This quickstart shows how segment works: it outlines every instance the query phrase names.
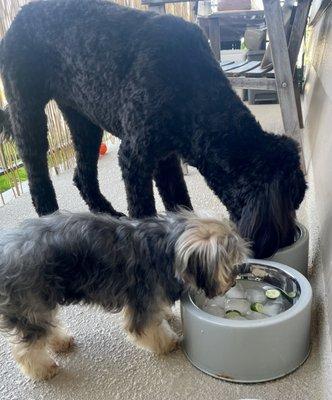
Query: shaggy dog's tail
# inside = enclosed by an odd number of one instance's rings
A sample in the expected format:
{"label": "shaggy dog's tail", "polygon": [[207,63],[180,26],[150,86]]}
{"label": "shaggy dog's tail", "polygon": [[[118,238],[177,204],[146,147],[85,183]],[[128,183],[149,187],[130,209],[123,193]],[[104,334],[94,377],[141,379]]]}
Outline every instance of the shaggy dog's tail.
{"label": "shaggy dog's tail", "polygon": [[0,143],[5,140],[9,140],[9,139],[13,138],[13,134],[10,119],[8,107],[3,108],[5,109],[0,109]]}

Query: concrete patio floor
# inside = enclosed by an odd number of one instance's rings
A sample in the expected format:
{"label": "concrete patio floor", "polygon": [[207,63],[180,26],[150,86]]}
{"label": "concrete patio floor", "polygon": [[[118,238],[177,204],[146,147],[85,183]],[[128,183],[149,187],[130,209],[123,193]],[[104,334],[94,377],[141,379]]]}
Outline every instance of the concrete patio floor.
{"label": "concrete patio floor", "polygon": [[[34,383],[21,376],[10,355],[9,346],[1,336],[0,341],[0,400],[98,400],[169,400],[184,399],[233,400],[237,399],[286,400],[324,400],[332,398],[332,393],[329,381],[332,369],[330,344],[328,338],[324,297],[324,284],[315,245],[317,236],[313,192],[312,186],[299,213],[299,219],[310,227],[311,241],[311,262],[313,266],[310,278],[315,293],[314,316],[312,336],[312,353],[303,366],[287,377],[269,383],[249,385],[237,384],[217,380],[202,373],[191,366],[180,350],[167,357],[159,358],[137,348],[127,340],[121,328],[121,315],[110,315],[98,310],[77,306],[71,306],[62,310],[62,319],[76,338],[76,347],[72,354],[58,357],[61,368],[60,374],[48,382]],[[116,154],[117,146],[113,146],[108,154],[101,159],[99,165],[100,182],[103,193],[109,198],[116,209],[126,212],[126,199]],[[186,179],[195,209],[211,209],[219,215],[225,214],[225,209],[207,187],[203,179],[195,169],[191,168]],[[53,178],[60,208],[74,211],[81,211],[87,209],[72,182],[72,171],[67,171]],[[5,228],[15,226],[23,219],[36,216],[31,204],[29,193],[25,194],[0,209],[0,227]],[[266,130],[281,131],[279,107],[277,105],[251,107]],[[180,330],[179,309],[177,304],[175,325]],[[163,207],[158,195],[156,195],[157,209],[162,211]]]}

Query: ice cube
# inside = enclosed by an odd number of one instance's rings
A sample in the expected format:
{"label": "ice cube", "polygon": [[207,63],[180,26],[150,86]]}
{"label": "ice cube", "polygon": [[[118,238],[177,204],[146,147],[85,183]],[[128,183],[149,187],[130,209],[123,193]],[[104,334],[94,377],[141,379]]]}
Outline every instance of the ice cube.
{"label": "ice cube", "polygon": [[283,311],[283,307],[282,303],[276,302],[275,302],[272,300],[266,303],[263,308],[263,313],[266,315],[271,316],[275,316],[279,314]]}
{"label": "ice cube", "polygon": [[225,312],[224,309],[216,305],[212,304],[205,304],[207,305],[203,306],[203,311],[204,311],[212,315],[220,317],[224,317],[225,316]]}
{"label": "ice cube", "polygon": [[227,299],[225,302],[225,311],[230,311],[232,310],[237,311],[244,315],[245,314],[250,310],[250,304],[247,300],[243,299],[231,298],[232,299]]}
{"label": "ice cube", "polygon": [[287,301],[283,295],[281,294],[278,298],[271,300],[268,301],[272,304],[281,304],[283,306],[286,302],[287,304]]}
{"label": "ice cube", "polygon": [[262,288],[264,291],[269,290],[273,290],[277,288],[269,285],[264,285],[263,287],[262,285]]}
{"label": "ice cube", "polygon": [[217,296],[213,298],[209,300],[208,300],[206,304],[209,305],[214,305],[219,307],[224,308],[225,304],[225,297],[223,296]]}
{"label": "ice cube", "polygon": [[238,281],[235,286],[230,289],[226,292],[225,297],[229,299],[244,299],[245,297],[245,291],[241,284]]}
{"label": "ice cube", "polygon": [[249,320],[256,320],[268,318],[268,316],[261,313],[256,312],[254,311],[250,311],[250,312],[246,314],[246,318]]}
{"label": "ice cube", "polygon": [[256,302],[264,304],[267,300],[264,290],[258,288],[256,289],[247,289],[246,292],[246,296],[247,300],[251,303],[256,303]]}

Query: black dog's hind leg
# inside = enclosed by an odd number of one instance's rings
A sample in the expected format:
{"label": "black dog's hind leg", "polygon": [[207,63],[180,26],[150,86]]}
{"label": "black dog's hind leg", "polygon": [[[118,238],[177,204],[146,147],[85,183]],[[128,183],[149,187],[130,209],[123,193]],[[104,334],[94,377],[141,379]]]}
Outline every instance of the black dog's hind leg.
{"label": "black dog's hind leg", "polygon": [[99,150],[102,139],[103,132],[101,128],[95,125],[85,117],[74,110],[60,105],[60,108],[71,132],[76,154],[77,166],[74,173],[74,182],[79,190],[82,197],[89,207],[92,212],[105,212],[117,217],[123,216],[124,214],[117,212],[101,193],[99,188],[97,164],[98,164]]}
{"label": "black dog's hind leg", "polygon": [[153,186],[152,182],[153,176],[153,167],[151,164],[152,153],[147,157],[141,146],[138,150],[130,141],[122,140],[119,152],[119,163],[122,171],[122,175],[124,180],[127,197],[129,216],[132,218],[142,218],[152,216],[156,214],[156,211],[153,192]]}
{"label": "black dog's hind leg", "polygon": [[39,216],[52,213],[58,209],[55,192],[50,178],[47,160],[48,143],[47,136],[47,119],[44,108],[46,103],[33,101],[26,96],[23,98],[16,90],[15,95],[15,100],[11,101],[14,96],[9,96],[9,109],[11,117],[12,127],[15,141],[18,147],[19,153],[27,171],[31,196],[33,204]]}
{"label": "black dog's hind leg", "polygon": [[183,175],[180,159],[174,154],[162,160],[160,160],[154,174],[154,178],[158,189],[164,204],[167,211],[176,211],[180,207],[184,207],[188,209],[192,209],[192,205]]}

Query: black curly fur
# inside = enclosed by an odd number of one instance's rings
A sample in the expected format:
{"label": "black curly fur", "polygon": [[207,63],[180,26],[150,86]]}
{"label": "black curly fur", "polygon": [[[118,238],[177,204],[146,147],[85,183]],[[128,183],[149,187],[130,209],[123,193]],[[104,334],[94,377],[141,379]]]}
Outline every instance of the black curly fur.
{"label": "black curly fur", "polygon": [[13,135],[11,127],[10,117],[8,107],[7,105],[3,110],[1,108],[0,111],[0,141],[7,140],[11,139]]}
{"label": "black curly fur", "polygon": [[122,140],[119,152],[119,160],[126,188],[130,216],[139,218],[156,214],[152,183],[154,178],[167,210],[174,210],[179,206],[192,207],[180,168],[179,157],[183,158],[200,171],[211,188],[226,206],[243,235],[252,241],[256,256],[269,256],[278,248],[293,241],[295,212],[303,198],[306,186],[300,167],[298,148],[291,139],[266,133],[233,91],[215,59],[199,27],[176,17],[129,9],[105,1],[91,0],[57,0],[34,2],[24,7],[14,21],[1,44],[1,71],[9,104],[13,132],[28,173],[32,200],[39,215],[50,213],[59,208],[47,169],[47,124],[44,108],[49,100],[54,99],[60,107],[71,131],[77,155],[77,165],[74,181],[91,210],[119,215],[100,192],[97,177],[98,150],[102,136],[102,129],[112,132]]}

